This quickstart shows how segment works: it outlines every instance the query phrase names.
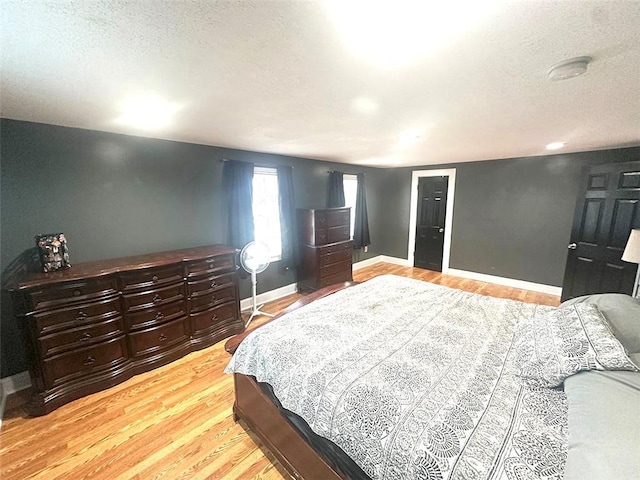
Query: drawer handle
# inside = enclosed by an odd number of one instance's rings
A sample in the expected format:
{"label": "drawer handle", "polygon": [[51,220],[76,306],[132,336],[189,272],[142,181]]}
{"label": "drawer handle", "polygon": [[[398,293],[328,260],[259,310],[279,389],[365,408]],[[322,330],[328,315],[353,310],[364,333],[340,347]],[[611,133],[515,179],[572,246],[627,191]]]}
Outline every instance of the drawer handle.
{"label": "drawer handle", "polygon": [[327,220],[323,217],[318,217],[318,222],[321,223],[325,223],[326,221]]}
{"label": "drawer handle", "polygon": [[155,275],[152,277],[152,281],[155,282],[159,281],[158,280],[158,276],[156,275]]}
{"label": "drawer handle", "polygon": [[211,322],[215,322],[219,321],[219,317],[218,316],[214,314],[211,319]]}
{"label": "drawer handle", "polygon": [[214,295],[212,295],[211,300],[212,302],[216,302],[217,301],[217,297]]}
{"label": "drawer handle", "polygon": [[206,260],[206,263],[210,264],[215,262],[217,260],[214,258],[210,258]]}
{"label": "drawer handle", "polygon": [[73,295],[76,296],[80,296],[82,292],[80,291],[82,290],[77,289],[75,291],[74,289]]}
{"label": "drawer handle", "polygon": [[162,312],[158,312],[155,317],[155,320],[160,320],[164,318],[164,314]]}
{"label": "drawer handle", "polygon": [[94,364],[96,361],[95,357],[89,356],[83,362],[84,365],[87,366]]}
{"label": "drawer handle", "polygon": [[212,288],[217,286],[217,284],[214,280],[213,282],[212,280],[211,285]]}
{"label": "drawer handle", "polygon": [[162,342],[167,340],[168,337],[164,334],[160,334],[159,336],[159,340]]}
{"label": "drawer handle", "polygon": [[162,297],[160,295],[156,294],[153,298],[153,303],[158,303],[162,301]]}
{"label": "drawer handle", "polygon": [[86,332],[80,338],[81,341],[86,341],[93,337],[92,336],[90,333]]}
{"label": "drawer handle", "polygon": [[82,311],[78,313],[76,317],[76,320],[80,321],[84,320],[88,318],[88,315]]}

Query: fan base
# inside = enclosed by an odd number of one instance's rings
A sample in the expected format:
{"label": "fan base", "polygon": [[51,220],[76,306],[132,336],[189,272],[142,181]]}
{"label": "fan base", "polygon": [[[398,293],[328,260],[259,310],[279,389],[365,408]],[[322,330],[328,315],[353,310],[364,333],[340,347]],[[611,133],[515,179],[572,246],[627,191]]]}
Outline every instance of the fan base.
{"label": "fan base", "polygon": [[245,325],[245,330],[249,325],[254,317],[261,316],[274,317],[274,314],[272,314],[265,312],[261,311],[260,308],[264,305],[260,305],[256,307],[255,307],[251,313],[251,314]]}

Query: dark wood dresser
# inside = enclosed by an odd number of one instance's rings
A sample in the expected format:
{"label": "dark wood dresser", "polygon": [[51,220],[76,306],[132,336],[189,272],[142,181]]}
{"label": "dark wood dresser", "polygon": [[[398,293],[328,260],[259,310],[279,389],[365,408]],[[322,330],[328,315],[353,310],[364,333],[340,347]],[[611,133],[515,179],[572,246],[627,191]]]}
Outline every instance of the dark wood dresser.
{"label": "dark wood dresser", "polygon": [[300,262],[298,270],[298,292],[309,292],[317,290],[331,284],[352,280],[352,243],[350,239],[350,208],[331,208],[327,209],[297,209],[297,216]]}
{"label": "dark wood dresser", "polygon": [[25,322],[27,351],[33,394],[27,408],[31,415],[42,415],[72,400],[117,384],[136,374],[170,362],[194,350],[206,347],[245,329],[240,316],[238,286],[234,249],[223,246],[207,246],[75,265],[71,269],[44,274],[33,274],[23,277],[10,288],[19,321]]}

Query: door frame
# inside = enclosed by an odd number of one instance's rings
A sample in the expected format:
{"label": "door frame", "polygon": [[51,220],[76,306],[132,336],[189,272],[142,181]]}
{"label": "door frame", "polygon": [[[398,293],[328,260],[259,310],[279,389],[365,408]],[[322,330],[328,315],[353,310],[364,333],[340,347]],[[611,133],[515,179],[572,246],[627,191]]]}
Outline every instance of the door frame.
{"label": "door frame", "polygon": [[410,212],[409,225],[408,254],[408,263],[412,268],[414,264],[414,256],[416,237],[418,187],[419,179],[423,177],[429,177],[444,176],[448,177],[448,185],[446,209],[445,228],[442,265],[442,273],[448,273],[449,267],[452,235],[456,174],[456,168],[450,169],[424,170],[416,170],[412,171]]}

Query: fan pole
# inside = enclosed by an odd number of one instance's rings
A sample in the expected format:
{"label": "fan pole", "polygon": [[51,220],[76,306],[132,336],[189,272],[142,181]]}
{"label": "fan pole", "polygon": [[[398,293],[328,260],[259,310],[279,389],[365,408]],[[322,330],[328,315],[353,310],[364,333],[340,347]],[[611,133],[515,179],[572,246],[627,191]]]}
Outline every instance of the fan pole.
{"label": "fan pole", "polygon": [[256,270],[251,270],[252,292],[252,311],[248,320],[245,325],[245,328],[247,328],[253,319],[254,317],[262,315],[268,317],[272,317],[275,315],[261,311],[260,308],[264,305],[257,305],[257,275]]}
{"label": "fan pole", "polygon": [[252,270],[251,274],[252,288],[252,317],[254,313],[258,311],[257,302],[257,274],[255,270]]}

